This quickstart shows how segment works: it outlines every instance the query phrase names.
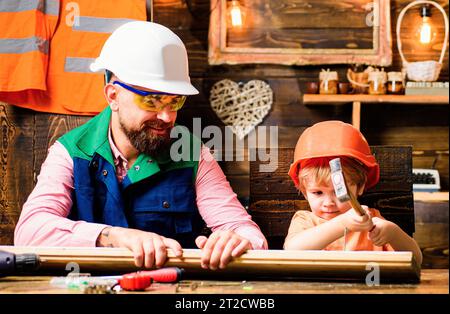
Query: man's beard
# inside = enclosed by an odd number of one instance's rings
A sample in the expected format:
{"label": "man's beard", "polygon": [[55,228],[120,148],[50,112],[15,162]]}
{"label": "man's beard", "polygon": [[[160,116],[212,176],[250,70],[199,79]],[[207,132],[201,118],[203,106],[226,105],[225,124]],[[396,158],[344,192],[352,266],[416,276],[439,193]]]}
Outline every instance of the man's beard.
{"label": "man's beard", "polygon": [[[160,120],[152,121],[147,122],[137,130],[133,129],[127,127],[119,115],[119,123],[123,131],[129,140],[132,145],[141,153],[151,156],[157,156],[168,152],[172,143],[172,139],[170,136],[171,124],[164,123]],[[168,130],[167,134],[162,135],[158,135],[153,133],[151,129],[152,128],[162,129],[163,128]]]}

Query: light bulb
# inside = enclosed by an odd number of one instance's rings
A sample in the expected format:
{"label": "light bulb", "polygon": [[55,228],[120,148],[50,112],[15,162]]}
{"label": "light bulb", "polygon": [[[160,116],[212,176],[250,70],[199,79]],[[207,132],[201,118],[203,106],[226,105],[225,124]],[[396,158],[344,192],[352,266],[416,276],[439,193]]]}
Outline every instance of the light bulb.
{"label": "light bulb", "polygon": [[235,0],[233,0],[230,8],[231,23],[233,27],[242,27],[243,23],[241,8],[240,9],[239,1]]}
{"label": "light bulb", "polygon": [[428,44],[431,42],[432,38],[432,28],[430,24],[430,19],[428,16],[424,16],[422,19],[422,23],[419,29],[419,33],[420,39],[419,39],[421,44]]}
{"label": "light bulb", "polygon": [[421,22],[418,29],[417,28],[416,35],[418,40],[420,44],[424,45],[428,45],[432,43],[434,41],[435,37],[435,31],[432,24],[430,7],[429,5],[425,5],[420,8],[420,15],[422,18]]}

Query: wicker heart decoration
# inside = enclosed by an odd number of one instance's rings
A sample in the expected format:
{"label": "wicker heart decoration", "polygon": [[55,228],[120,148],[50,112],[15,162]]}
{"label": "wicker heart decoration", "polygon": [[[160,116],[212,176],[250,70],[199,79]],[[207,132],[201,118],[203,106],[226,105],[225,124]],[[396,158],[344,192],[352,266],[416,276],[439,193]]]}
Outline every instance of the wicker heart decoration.
{"label": "wicker heart decoration", "polygon": [[263,81],[259,80],[252,80],[244,84],[225,79],[214,84],[210,92],[210,101],[212,108],[225,125],[230,126],[234,134],[236,134],[241,140],[257,126],[269,112],[273,101],[273,92],[269,85]]}

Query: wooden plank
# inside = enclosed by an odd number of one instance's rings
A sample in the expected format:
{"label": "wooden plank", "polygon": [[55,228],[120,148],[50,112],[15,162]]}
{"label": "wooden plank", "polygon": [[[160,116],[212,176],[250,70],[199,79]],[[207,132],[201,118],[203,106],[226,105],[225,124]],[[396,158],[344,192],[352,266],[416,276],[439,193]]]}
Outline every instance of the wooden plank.
{"label": "wooden plank", "polygon": [[355,128],[359,130],[360,129],[361,121],[361,102],[357,101],[354,101],[352,107],[352,124]]}
{"label": "wooden plank", "polygon": [[[367,266],[376,265],[382,275],[380,279],[384,281],[393,281],[415,282],[420,280],[420,267],[416,262],[411,252],[315,251],[260,250],[251,250],[232,260],[225,269],[216,271],[202,269],[200,261],[202,254],[200,249],[184,249],[182,258],[176,256],[168,249],[168,259],[165,266],[170,267],[174,266],[184,268],[188,275],[209,275],[213,278],[215,274],[244,274],[250,277],[273,277],[342,279],[365,280],[368,273]],[[81,272],[100,271],[135,271],[133,253],[127,249],[117,248],[88,248],[22,247],[0,246],[0,249],[17,254],[26,253],[35,253],[41,257],[41,270],[65,270],[68,263],[75,263],[79,265]]]}
{"label": "wooden plank", "polygon": [[[382,129],[376,128],[364,128],[364,123],[362,126],[363,132],[372,145],[412,145],[415,151],[433,151],[431,150],[440,151],[445,151],[449,149],[448,143],[449,143],[449,127],[410,126],[406,127],[386,127]],[[421,157],[419,154],[414,157]]]}
{"label": "wooden plank", "polygon": [[[408,193],[412,192],[411,155],[411,147],[375,146],[371,146],[372,152],[376,157],[380,165],[380,180],[376,187],[367,192],[369,193],[390,192],[394,191]],[[262,162],[258,160],[250,162],[250,191],[252,196],[256,196],[260,195],[265,199],[277,199],[276,195],[287,197],[290,199],[296,199],[298,194],[290,178],[287,174],[290,166],[293,160],[293,148],[278,148],[278,168],[273,172],[260,172],[260,166],[268,162]]]}
{"label": "wooden plank", "polygon": [[[227,31],[227,47],[244,49],[253,48],[265,48],[269,49],[273,48],[296,49],[313,49],[318,52],[322,49],[348,49],[349,54],[355,54],[360,53],[365,50],[370,53],[373,48],[373,30],[369,28],[360,28],[328,29],[321,27],[305,29],[296,29],[288,28],[284,29],[260,28],[254,28],[256,27],[241,29],[236,29],[229,28]],[[319,32],[328,34],[325,38],[318,35]]]}
{"label": "wooden plank", "polygon": [[34,134],[34,116],[31,111],[18,108],[0,102],[1,145],[0,172],[0,244],[13,244],[14,229],[22,207],[33,187],[33,168],[34,156],[33,152],[34,146],[33,138]]}
{"label": "wooden plank", "polygon": [[[378,129],[383,132],[385,129],[403,127],[419,127],[423,128],[440,127],[444,127],[448,128],[449,122],[449,112],[450,106],[424,104],[419,106],[419,104],[410,106],[393,104],[389,104],[377,105],[365,105],[361,117],[363,122],[362,129]],[[310,108],[320,108],[323,106],[312,106]],[[419,134],[414,134],[414,136],[420,139]],[[433,135],[435,132],[430,129]]]}
{"label": "wooden plank", "polygon": [[[296,211],[301,210],[310,210],[308,202],[300,197],[296,200],[266,200],[252,201],[250,211],[252,218],[258,225],[261,229],[263,233],[268,239],[270,249],[282,249],[285,237],[287,236],[287,232],[292,218]],[[274,239],[278,242],[273,244]]]}
{"label": "wooden plank", "polygon": [[[237,195],[240,199],[244,199],[248,198],[249,194],[249,179],[248,175],[227,175],[227,179],[229,182],[232,189]],[[247,204],[242,204],[245,205]]]}
{"label": "wooden plank", "polygon": [[[449,230],[449,208],[448,193],[438,193],[442,196],[439,198],[429,198],[432,193],[428,193],[427,197],[420,200],[416,198],[414,203],[415,211],[415,229],[414,238],[422,249],[423,257],[422,267],[433,268],[449,268],[448,254],[449,246],[449,240],[448,236]],[[424,195],[424,192],[418,195]]]}
{"label": "wooden plank", "polygon": [[[154,22],[161,24],[171,29],[176,33],[180,29],[189,29],[191,30],[208,29],[209,21],[210,0],[191,0],[187,1],[181,0],[153,0],[154,6]],[[150,15],[148,12],[148,18]]]}
{"label": "wooden plank", "polygon": [[62,115],[42,113],[35,114],[35,124],[36,132],[34,138],[35,147],[33,152],[35,157],[34,168],[35,173],[39,174],[41,166],[47,155],[48,149],[58,138],[74,128],[86,122],[92,118],[88,116],[80,116]]}

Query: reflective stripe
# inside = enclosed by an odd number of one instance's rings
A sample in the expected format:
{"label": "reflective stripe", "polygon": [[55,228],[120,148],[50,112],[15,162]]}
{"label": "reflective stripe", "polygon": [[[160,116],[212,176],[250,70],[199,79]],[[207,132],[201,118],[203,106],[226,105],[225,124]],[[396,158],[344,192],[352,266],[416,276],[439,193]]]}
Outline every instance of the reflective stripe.
{"label": "reflective stripe", "polygon": [[43,12],[45,13],[45,14],[58,16],[59,15],[59,11],[60,1],[58,0],[45,0],[45,8]]}
{"label": "reflective stripe", "polygon": [[59,0],[13,0],[15,1],[7,0],[2,0],[0,3],[0,12],[20,12],[34,10],[38,10],[46,14],[53,15],[59,15]]}
{"label": "reflective stripe", "polygon": [[74,23],[73,30],[80,31],[92,32],[107,33],[112,33],[116,29],[122,25],[128,22],[135,21],[134,19],[129,19],[107,18],[90,17],[84,16],[79,16],[79,23]]}
{"label": "reflective stripe", "polygon": [[13,39],[0,39],[0,53],[25,53],[33,51],[40,51],[41,53],[48,54],[49,48],[49,44],[48,40],[45,40],[39,37],[29,37],[31,38]]}
{"label": "reflective stripe", "polygon": [[8,0],[4,1],[0,1],[0,12],[19,12],[38,9],[43,7],[43,4],[44,0],[17,0],[13,1]]}
{"label": "reflective stripe", "polygon": [[91,73],[94,73],[89,69],[90,64],[94,62],[96,58],[88,58],[70,57],[66,57],[65,62],[64,71],[67,72]]}

